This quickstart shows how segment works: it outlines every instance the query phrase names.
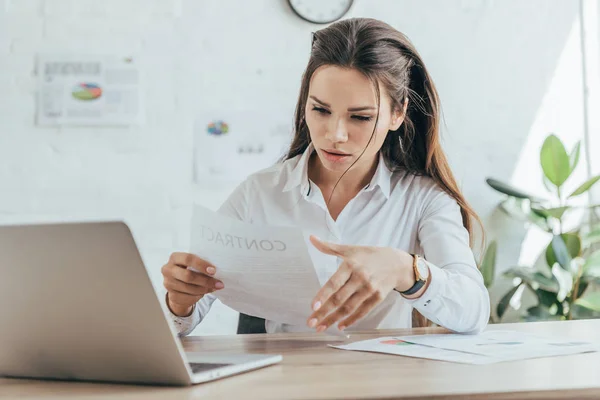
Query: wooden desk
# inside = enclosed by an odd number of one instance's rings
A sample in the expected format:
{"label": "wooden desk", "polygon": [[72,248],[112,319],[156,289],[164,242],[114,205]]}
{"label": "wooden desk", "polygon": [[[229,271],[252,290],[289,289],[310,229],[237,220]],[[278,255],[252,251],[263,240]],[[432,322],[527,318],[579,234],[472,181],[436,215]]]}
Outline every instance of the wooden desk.
{"label": "wooden desk", "polygon": [[[194,351],[230,353],[244,351],[258,353],[283,354],[284,358],[282,364],[192,387],[181,388],[7,379],[0,379],[0,397],[23,397],[29,399],[104,399],[108,398],[137,399],[206,399],[210,398],[233,399],[382,399],[405,398],[517,399],[600,398],[600,352],[576,355],[501,363],[483,366],[467,365],[382,354],[346,351],[326,347],[334,338],[315,334],[274,334],[270,335],[253,335],[194,337],[184,339],[184,348]],[[600,320],[496,325],[490,325],[488,329],[507,329],[565,336],[574,339],[600,341]],[[382,331],[353,335],[351,341],[381,336],[444,332],[444,329],[429,329]]]}

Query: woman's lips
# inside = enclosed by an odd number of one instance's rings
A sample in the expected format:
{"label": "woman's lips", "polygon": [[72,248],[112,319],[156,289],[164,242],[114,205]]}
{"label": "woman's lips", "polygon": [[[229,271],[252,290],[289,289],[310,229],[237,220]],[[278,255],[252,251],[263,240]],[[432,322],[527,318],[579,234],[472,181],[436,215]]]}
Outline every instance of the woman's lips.
{"label": "woman's lips", "polygon": [[338,162],[342,161],[346,159],[351,156],[349,154],[333,152],[335,151],[322,150],[324,155],[327,160],[334,162]]}

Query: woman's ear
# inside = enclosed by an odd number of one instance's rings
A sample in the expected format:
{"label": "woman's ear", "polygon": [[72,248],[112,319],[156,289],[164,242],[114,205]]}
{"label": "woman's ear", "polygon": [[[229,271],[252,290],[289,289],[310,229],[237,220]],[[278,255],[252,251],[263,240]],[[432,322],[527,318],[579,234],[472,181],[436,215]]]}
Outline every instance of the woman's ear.
{"label": "woman's ear", "polygon": [[392,114],[392,116],[389,130],[394,131],[396,131],[400,127],[404,120],[406,115],[408,104],[408,98],[405,98],[402,109],[401,111],[397,106]]}

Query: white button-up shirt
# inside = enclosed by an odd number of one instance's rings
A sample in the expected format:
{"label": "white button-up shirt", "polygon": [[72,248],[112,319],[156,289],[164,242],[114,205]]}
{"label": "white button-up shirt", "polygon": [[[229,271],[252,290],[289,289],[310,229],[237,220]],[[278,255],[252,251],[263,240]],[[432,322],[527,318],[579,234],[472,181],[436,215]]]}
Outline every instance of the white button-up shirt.
{"label": "white button-up shirt", "polygon": [[[308,179],[308,160],[314,149],[311,144],[303,154],[252,175],[239,185],[219,209],[220,213],[246,222],[298,227],[324,240],[351,245],[387,246],[423,256],[429,265],[431,283],[419,299],[408,300],[393,290],[382,302],[363,318],[345,330],[409,328],[412,324],[412,309],[416,308],[420,313],[433,322],[456,332],[473,333],[481,331],[487,324],[490,313],[490,300],[470,247],[468,233],[463,224],[459,206],[455,200],[445,192],[429,177],[419,176],[403,171],[391,172],[381,156],[375,173],[370,183],[351,200],[334,221],[330,215],[319,187]],[[208,312],[216,297],[209,293],[199,301],[189,317],[172,316],[181,336],[189,334]],[[336,270],[340,261],[334,256],[322,254],[309,244],[309,251],[320,281],[323,285]],[[265,324],[267,333],[314,331],[306,326],[294,326],[267,320]]]}

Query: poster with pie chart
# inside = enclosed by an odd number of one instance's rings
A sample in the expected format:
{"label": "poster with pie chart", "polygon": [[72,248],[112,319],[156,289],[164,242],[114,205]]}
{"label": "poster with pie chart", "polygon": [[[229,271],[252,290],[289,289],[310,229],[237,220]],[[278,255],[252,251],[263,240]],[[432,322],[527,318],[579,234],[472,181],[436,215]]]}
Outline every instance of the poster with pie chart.
{"label": "poster with pie chart", "polygon": [[293,109],[283,110],[274,116],[273,108],[261,109],[250,107],[246,109],[226,109],[208,108],[198,111],[194,120],[193,132],[194,158],[194,182],[202,184],[209,182],[239,182],[249,175],[253,173],[269,167],[278,162],[285,153],[291,141]]}
{"label": "poster with pie chart", "polygon": [[93,55],[72,55],[38,55],[37,61],[38,83],[37,124],[44,126],[121,126],[142,125],[144,118],[141,84],[141,73],[136,58],[129,56]]}

